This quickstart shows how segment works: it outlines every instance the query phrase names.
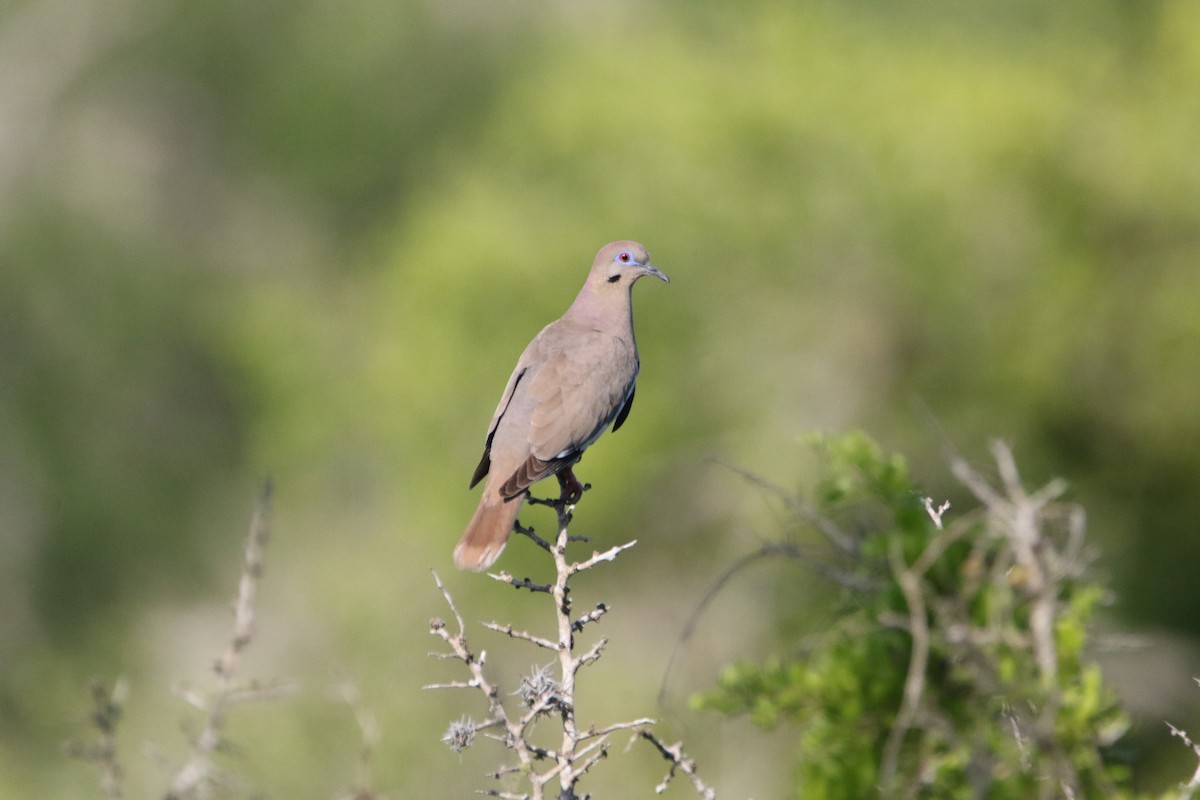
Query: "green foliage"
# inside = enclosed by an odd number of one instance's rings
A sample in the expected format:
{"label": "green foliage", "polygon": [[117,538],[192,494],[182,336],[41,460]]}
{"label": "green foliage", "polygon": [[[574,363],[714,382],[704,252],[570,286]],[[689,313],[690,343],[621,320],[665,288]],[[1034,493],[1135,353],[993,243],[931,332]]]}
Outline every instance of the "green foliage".
{"label": "green foliage", "polygon": [[[796,796],[811,800],[853,800],[875,796],[1023,800],[1036,797],[1123,797],[1124,768],[1105,759],[1106,749],[1125,731],[1126,719],[1095,667],[1083,658],[1090,618],[1103,592],[1080,575],[1079,548],[1082,531],[1070,507],[1051,503],[1057,487],[1029,496],[1015,484],[1006,485],[1007,496],[985,494],[978,509],[956,510],[946,529],[938,527],[900,457],[887,455],[861,432],[812,442],[822,461],[823,471],[811,494],[818,526],[857,527],[853,551],[836,555],[845,575],[872,580],[843,580],[835,620],[817,644],[764,663],[739,663],[724,670],[716,689],[696,699],[698,707],[747,716],[763,728],[789,722],[799,726]],[[1038,628],[1042,613],[1053,613],[1053,627]],[[1027,526],[1018,517],[1031,512]]]}

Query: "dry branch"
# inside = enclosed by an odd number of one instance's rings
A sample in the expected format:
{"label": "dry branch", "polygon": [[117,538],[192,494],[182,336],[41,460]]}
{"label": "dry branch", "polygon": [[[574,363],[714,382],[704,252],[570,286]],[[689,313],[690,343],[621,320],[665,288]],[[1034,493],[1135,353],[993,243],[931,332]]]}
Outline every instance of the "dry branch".
{"label": "dry branch", "polygon": [[[482,651],[477,657],[468,642],[464,620],[449,592],[435,572],[434,580],[456,620],[453,628],[435,617],[429,631],[450,646],[450,652],[430,654],[462,662],[471,675],[470,680],[431,684],[425,688],[466,688],[481,691],[488,705],[488,722],[476,724],[466,716],[451,725],[443,739],[452,749],[461,750],[475,743],[475,734],[488,726],[501,727],[505,733],[500,740],[516,759],[491,773],[494,779],[517,776],[528,782],[528,794],[491,789],[481,792],[487,796],[541,800],[551,795],[561,800],[575,799],[579,782],[609,753],[608,737],[618,731],[633,730],[656,745],[673,766],[662,788],[676,770],[687,773],[703,798],[716,796],[696,775],[694,762],[684,756],[680,744],[668,749],[649,731],[655,720],[647,718],[584,728],[578,726],[575,690],[579,671],[600,659],[609,639],[602,637],[581,652],[574,637],[609,612],[611,606],[602,602],[581,616],[574,617],[569,582],[576,575],[613,560],[636,544],[635,540],[593,554],[580,561],[572,561],[566,552],[570,543],[584,540],[568,534],[574,508],[559,500],[530,500],[556,509],[559,530],[553,543],[541,538],[533,530],[517,524],[516,529],[552,557],[556,573],[552,583],[538,584],[527,578],[517,579],[504,570],[489,577],[532,594],[550,594],[554,609],[555,637],[544,637],[497,621],[482,623],[489,630],[556,654],[552,665],[534,666],[513,695],[519,696],[525,708],[520,716],[506,707],[500,687],[489,679],[485,670],[486,656]],[[536,746],[531,738],[540,720],[557,719],[560,730],[558,748]],[[550,795],[547,787],[556,783],[559,791]]]}

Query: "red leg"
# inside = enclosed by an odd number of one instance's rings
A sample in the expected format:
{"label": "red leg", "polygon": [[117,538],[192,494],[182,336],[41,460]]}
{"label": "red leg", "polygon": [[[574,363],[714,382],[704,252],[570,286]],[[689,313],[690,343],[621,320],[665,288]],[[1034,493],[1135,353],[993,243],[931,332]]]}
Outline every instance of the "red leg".
{"label": "red leg", "polygon": [[581,499],[584,489],[574,475],[571,468],[567,467],[556,474],[561,488],[560,501],[568,505],[574,505]]}

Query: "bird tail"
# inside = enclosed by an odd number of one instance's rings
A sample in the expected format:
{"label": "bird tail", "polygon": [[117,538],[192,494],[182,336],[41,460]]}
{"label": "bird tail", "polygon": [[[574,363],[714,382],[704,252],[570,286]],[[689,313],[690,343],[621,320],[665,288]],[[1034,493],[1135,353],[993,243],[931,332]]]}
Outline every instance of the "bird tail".
{"label": "bird tail", "polygon": [[465,531],[454,551],[453,557],[456,567],[476,571],[484,570],[494,563],[502,551],[512,530],[523,500],[520,496],[507,501],[485,489],[484,494]]}

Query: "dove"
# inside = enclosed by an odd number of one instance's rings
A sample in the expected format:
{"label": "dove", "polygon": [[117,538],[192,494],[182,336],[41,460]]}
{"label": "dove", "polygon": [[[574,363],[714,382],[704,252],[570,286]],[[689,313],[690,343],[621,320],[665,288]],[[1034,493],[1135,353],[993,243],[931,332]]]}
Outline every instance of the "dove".
{"label": "dove", "polygon": [[490,567],[503,550],[531,485],[552,475],[558,476],[564,501],[573,505],[584,492],[571,468],[610,425],[615,432],[624,422],[633,403],[639,360],[633,329],[631,291],[638,278],[649,275],[669,283],[669,277],[652,264],[645,246],[631,241],[618,241],[605,245],[597,254],[582,288],[563,316],[542,329],[523,351],[504,390],[487,431],[483,452],[468,489],[486,478],[480,501],[452,556],[456,567],[478,571]]}

